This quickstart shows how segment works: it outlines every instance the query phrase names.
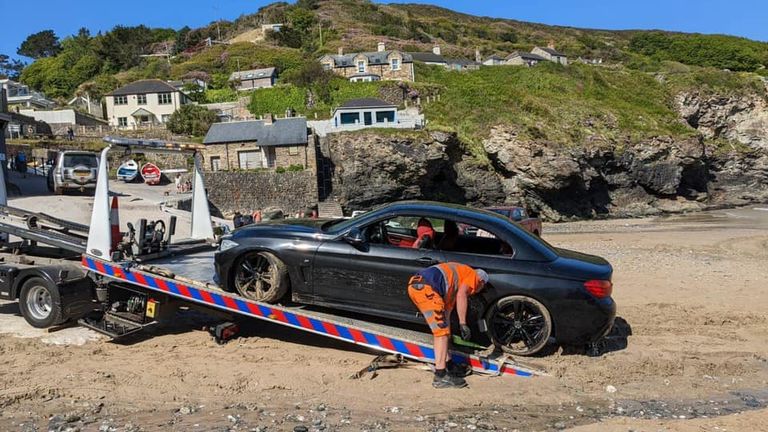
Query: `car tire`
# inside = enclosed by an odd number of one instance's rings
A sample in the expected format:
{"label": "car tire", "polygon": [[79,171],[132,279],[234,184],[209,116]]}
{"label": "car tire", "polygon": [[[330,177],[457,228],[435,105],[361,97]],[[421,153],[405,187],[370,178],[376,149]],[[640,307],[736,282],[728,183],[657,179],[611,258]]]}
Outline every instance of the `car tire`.
{"label": "car tire", "polygon": [[19,296],[19,305],[21,313],[25,320],[32,326],[38,328],[48,328],[62,323],[66,320],[62,308],[60,295],[56,286],[52,283],[40,277],[32,277],[23,284]]}
{"label": "car tire", "polygon": [[287,266],[277,257],[272,253],[261,251],[251,251],[237,259],[232,278],[232,285],[239,294],[251,300],[272,303],[279,301],[288,291],[290,285]]}
{"label": "car tire", "polygon": [[522,295],[512,295],[498,300],[486,313],[487,332],[492,343],[506,353],[522,356],[531,356],[541,352],[548,342],[552,334],[553,327],[550,313],[544,305],[536,299]]}

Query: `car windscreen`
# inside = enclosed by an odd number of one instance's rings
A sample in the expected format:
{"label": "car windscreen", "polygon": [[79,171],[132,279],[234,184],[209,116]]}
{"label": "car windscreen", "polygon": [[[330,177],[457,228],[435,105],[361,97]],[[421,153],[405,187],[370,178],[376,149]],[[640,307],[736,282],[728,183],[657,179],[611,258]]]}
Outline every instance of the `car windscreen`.
{"label": "car windscreen", "polygon": [[80,154],[74,153],[76,154],[65,154],[63,157],[63,166],[66,167],[85,166],[89,168],[96,168],[98,165],[98,160],[95,154],[88,154],[86,153]]}

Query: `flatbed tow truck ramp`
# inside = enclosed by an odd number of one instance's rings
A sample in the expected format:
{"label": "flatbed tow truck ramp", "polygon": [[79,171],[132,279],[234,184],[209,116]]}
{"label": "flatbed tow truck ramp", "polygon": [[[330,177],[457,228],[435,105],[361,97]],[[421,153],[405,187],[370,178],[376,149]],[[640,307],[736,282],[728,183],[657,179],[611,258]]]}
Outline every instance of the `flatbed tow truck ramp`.
{"label": "flatbed tow truck ramp", "polygon": [[[171,243],[171,236],[175,235],[175,216],[167,225],[163,222],[140,220],[138,234],[132,225],[122,239],[112,239],[107,158],[110,151],[135,152],[198,153],[198,146],[155,141],[105,137],[108,147],[102,150],[90,226],[81,225],[43,214],[7,207],[4,182],[0,177],[0,233],[20,238],[20,242],[6,244],[0,258],[0,298],[19,300],[22,315],[31,324],[38,327],[50,327],[72,320],[113,338],[135,333],[174,313],[177,305],[195,306],[214,313],[253,318],[340,340],[425,363],[435,362],[431,334],[297,306],[274,305],[251,300],[234,293],[222,291],[213,281],[213,256],[217,248],[198,157],[195,161],[192,201],[192,220],[190,238]],[[529,377],[545,373],[519,364],[508,356],[458,346],[450,355],[454,361],[469,364],[476,373]]]}

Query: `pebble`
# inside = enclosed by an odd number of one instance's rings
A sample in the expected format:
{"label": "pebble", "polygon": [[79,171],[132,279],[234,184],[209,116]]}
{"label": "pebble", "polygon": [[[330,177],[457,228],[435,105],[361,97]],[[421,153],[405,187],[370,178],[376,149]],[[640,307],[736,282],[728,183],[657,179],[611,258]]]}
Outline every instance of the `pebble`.
{"label": "pebble", "polygon": [[297,425],[299,426],[295,426],[293,430],[295,432],[308,432],[308,428],[307,427],[302,425]]}
{"label": "pebble", "polygon": [[326,406],[323,404],[321,404],[316,407],[316,411],[320,411],[321,412],[326,410]]}
{"label": "pebble", "polygon": [[559,429],[557,430],[562,430],[566,428],[566,424],[563,422],[558,422],[554,424],[554,428]]}
{"label": "pebble", "polygon": [[459,426],[457,423],[453,422],[448,422],[447,424],[446,422],[446,427],[451,428],[455,428]]}
{"label": "pebble", "polygon": [[607,393],[615,393],[617,392],[617,388],[612,385],[607,385],[605,389]]}
{"label": "pebble", "polygon": [[483,429],[483,430],[494,431],[497,429],[495,425],[489,422],[480,421],[477,423],[477,427]]}
{"label": "pebble", "polygon": [[468,424],[466,427],[466,429],[471,430],[476,430],[477,428],[478,427],[472,424]]}

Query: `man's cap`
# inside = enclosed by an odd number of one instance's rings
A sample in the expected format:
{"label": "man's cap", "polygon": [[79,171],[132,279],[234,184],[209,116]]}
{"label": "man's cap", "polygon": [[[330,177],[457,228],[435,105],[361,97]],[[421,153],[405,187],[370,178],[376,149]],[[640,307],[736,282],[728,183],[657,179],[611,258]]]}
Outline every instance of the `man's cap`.
{"label": "man's cap", "polygon": [[482,269],[476,269],[475,271],[477,275],[477,277],[485,283],[488,283],[490,278],[486,271]]}

